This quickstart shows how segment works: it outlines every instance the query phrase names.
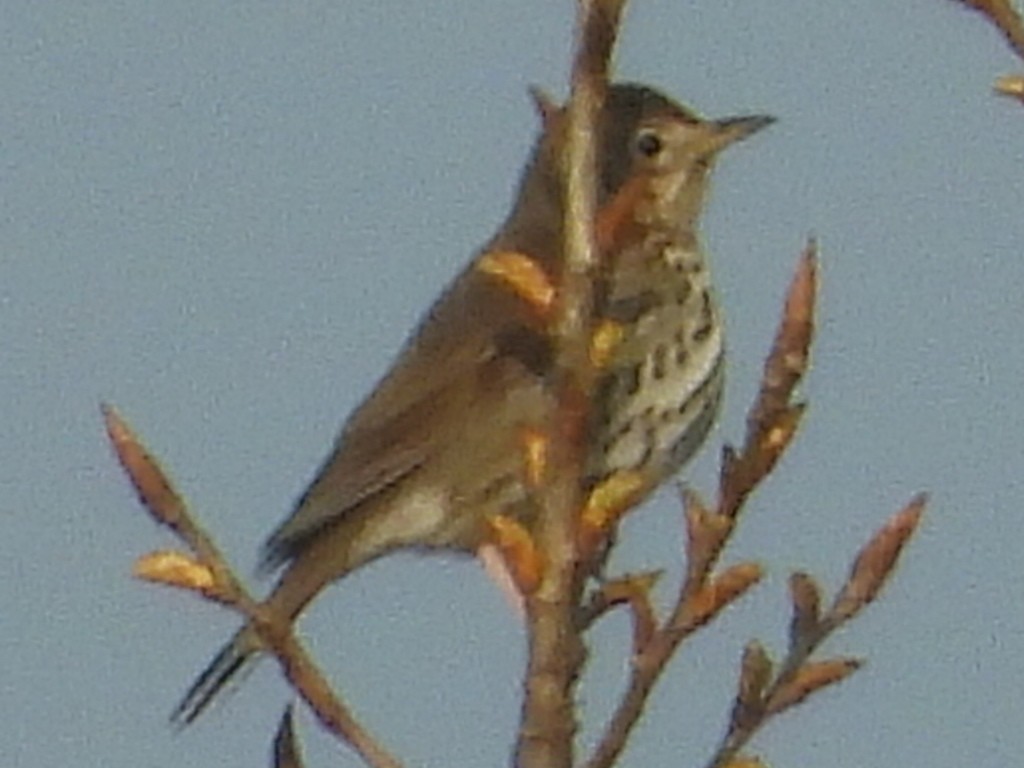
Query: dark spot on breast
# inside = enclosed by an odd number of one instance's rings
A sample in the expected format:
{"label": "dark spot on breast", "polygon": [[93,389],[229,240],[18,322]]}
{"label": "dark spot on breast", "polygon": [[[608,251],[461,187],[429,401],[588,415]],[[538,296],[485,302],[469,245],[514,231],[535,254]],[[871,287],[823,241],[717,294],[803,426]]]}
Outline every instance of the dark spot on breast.
{"label": "dark spot on breast", "polygon": [[645,432],[644,437],[644,451],[637,464],[638,467],[645,467],[650,464],[653,457],[657,439],[656,431],[652,428],[648,428]]}
{"label": "dark spot on breast", "polygon": [[652,357],[652,375],[655,380],[659,380],[664,379],[667,374],[667,362],[669,350],[666,344],[661,344],[655,348]]}
{"label": "dark spot on breast", "polygon": [[710,335],[713,329],[714,321],[710,295],[706,289],[701,296],[701,302],[700,319],[699,323],[692,333],[691,337],[694,341],[699,342],[705,341]]}
{"label": "dark spot on breast", "polygon": [[675,301],[677,305],[681,306],[685,304],[691,296],[692,290],[692,284],[689,280],[678,284],[675,289]]}
{"label": "dark spot on breast", "polygon": [[635,419],[627,422],[620,427],[613,436],[616,441],[620,440],[628,435],[638,427],[638,423]]}
{"label": "dark spot on breast", "polygon": [[692,407],[702,410],[712,409],[716,410],[723,393],[722,380],[723,362],[724,358],[720,355],[715,362],[711,370],[692,393],[679,404],[676,411],[679,415],[685,415],[688,409]]}
{"label": "dark spot on breast", "polygon": [[639,392],[641,379],[641,366],[638,364],[629,367],[619,372],[618,377],[620,381],[620,392],[627,397],[633,397]]}
{"label": "dark spot on breast", "polygon": [[652,290],[648,290],[637,295],[616,300],[609,303],[605,316],[608,319],[628,325],[635,323],[659,304],[658,294]]}
{"label": "dark spot on breast", "polygon": [[600,431],[604,431],[615,421],[617,412],[622,409],[624,402],[634,397],[640,390],[640,379],[641,373],[640,364],[613,369],[599,379],[596,385],[595,400],[591,408],[591,421]]}

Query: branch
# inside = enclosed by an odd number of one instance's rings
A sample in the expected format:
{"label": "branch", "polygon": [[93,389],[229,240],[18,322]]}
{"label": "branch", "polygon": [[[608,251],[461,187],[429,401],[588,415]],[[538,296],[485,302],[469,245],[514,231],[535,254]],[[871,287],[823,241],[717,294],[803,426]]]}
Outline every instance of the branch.
{"label": "branch", "polygon": [[751,643],[745,652],[729,727],[707,768],[726,768],[734,764],[742,749],[756,733],[774,717],[804,701],[812,694],[845,679],[863,665],[859,659],[839,658],[811,662],[811,656],[823,642],[876,598],[894,570],[900,554],[919,524],[927,499],[922,493],[881,527],[855,558],[846,582],[824,616],[819,616],[821,601],[820,590],[810,577],[802,573],[792,574],[790,585],[793,612],[788,653],[774,677],[772,660],[758,643]]}
{"label": "branch", "polygon": [[[1024,22],[1010,0],[957,0],[963,5],[983,15],[1001,32],[1009,46],[1020,59],[1024,60]],[[994,90],[998,93],[1018,100],[1024,103],[1024,75],[1016,74],[1002,76],[995,81]]]}
{"label": "branch", "polygon": [[1024,76],[1020,75],[1007,75],[999,77],[994,85],[994,90],[1001,95],[1014,98],[1024,104]]}
{"label": "branch", "polygon": [[717,509],[709,509],[693,491],[684,492],[687,529],[687,573],[671,615],[653,632],[644,650],[635,654],[626,690],[586,768],[610,768],[624,749],[632,729],[640,719],[653,688],[683,641],[749,590],[762,576],[758,564],[740,562],[712,579],[711,574],[724,547],[733,532],[744,503],[760,482],[772,471],[796,432],[804,406],[793,402],[795,391],[806,371],[814,325],[814,310],[817,292],[817,257],[815,244],[811,241],[804,251],[786,297],[782,320],[765,366],[760,390],[748,416],[746,440],[740,453],[727,446],[724,452]]}
{"label": "branch", "polygon": [[595,373],[589,358],[593,299],[592,283],[597,263],[593,227],[596,191],[595,172],[595,129],[597,115],[608,88],[609,65],[625,0],[580,0],[578,15],[578,40],[567,119],[567,134],[562,163],[567,198],[564,215],[564,263],[553,328],[558,351],[556,377],[558,403],[550,438],[549,466],[556,467],[538,496],[543,512],[536,536],[545,567],[540,586],[527,602],[529,633],[529,659],[519,740],[516,747],[515,764],[521,768],[570,768],[573,763],[573,744],[577,727],[573,692],[585,657],[575,616],[582,592],[578,555],[577,518],[581,505],[578,479],[582,474],[584,447],[582,443]]}
{"label": "branch", "polygon": [[963,5],[982,14],[1002,33],[1008,44],[1018,57],[1024,60],[1024,25],[1020,16],[1010,0],[957,0]]}
{"label": "branch", "polygon": [[110,405],[103,405],[102,410],[109,439],[117,457],[133,485],[141,502],[154,520],[171,529],[193,554],[161,552],[141,558],[134,569],[136,575],[148,580],[190,590],[235,610],[254,625],[267,651],[276,657],[289,681],[311,708],[322,723],[361,756],[367,764],[376,768],[398,768],[400,764],[354,717],[351,712],[335,694],[287,623],[272,622],[241,584],[213,541],[191,516],[184,501],[175,489],[157,461],[139,441],[125,420]]}

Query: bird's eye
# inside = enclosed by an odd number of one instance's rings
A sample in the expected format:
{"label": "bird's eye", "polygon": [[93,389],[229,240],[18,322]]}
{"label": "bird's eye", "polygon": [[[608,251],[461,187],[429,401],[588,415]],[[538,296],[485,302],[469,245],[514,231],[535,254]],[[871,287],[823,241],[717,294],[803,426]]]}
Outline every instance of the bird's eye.
{"label": "bird's eye", "polygon": [[647,129],[639,132],[635,139],[635,150],[642,156],[651,159],[655,158],[662,150],[664,146],[663,141],[659,135],[653,130]]}

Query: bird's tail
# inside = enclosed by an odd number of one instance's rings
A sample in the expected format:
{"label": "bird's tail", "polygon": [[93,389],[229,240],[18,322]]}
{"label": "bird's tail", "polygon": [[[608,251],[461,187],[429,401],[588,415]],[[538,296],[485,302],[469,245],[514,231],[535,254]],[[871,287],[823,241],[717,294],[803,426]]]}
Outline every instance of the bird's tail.
{"label": "bird's tail", "polygon": [[243,626],[221,649],[205,669],[198,676],[171,715],[171,721],[181,727],[189,725],[201,715],[231,680],[255,660],[260,648],[260,642],[255,632],[249,626]]}

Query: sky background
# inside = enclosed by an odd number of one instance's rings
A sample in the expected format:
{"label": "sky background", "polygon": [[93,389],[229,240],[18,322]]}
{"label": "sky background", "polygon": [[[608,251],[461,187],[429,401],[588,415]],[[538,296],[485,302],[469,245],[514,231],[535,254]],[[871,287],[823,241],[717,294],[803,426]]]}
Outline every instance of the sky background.
{"label": "sky background", "polygon": [[[394,2],[307,1],[49,2],[5,0],[0,41],[0,704],[5,766],[266,766],[272,732],[289,695],[272,663],[264,663],[232,698],[190,731],[176,735],[166,722],[171,707],[237,622],[229,613],[182,593],[136,583],[128,575],[135,556],[174,542],[141,511],[107,446],[97,404],[113,402],[157,455],[242,573],[251,574],[258,546],[303,490],[347,414],[373,384],[423,310],[502,219],[537,124],[525,89],[536,82],[564,96],[574,15],[570,0]],[[1019,104],[991,95],[994,76],[1019,68],[992,28],[947,0],[877,3],[632,0],[618,56],[620,77],[652,83],[712,116],[769,112],[780,121],[722,159],[704,229],[728,314],[731,357],[726,410],[707,450],[684,477],[710,494],[721,441],[738,440],[789,277],[809,233],[821,242],[823,290],[816,352],[804,393],[812,405],[797,443],[751,504],[725,563],[757,558],[769,571],[764,583],[686,648],[664,680],[621,765],[702,765],[724,727],[742,647],[752,636],[781,652],[788,620],[786,577],[806,568],[832,591],[871,532],[920,489],[933,493],[927,518],[885,595],[827,647],[836,653],[868,656],[866,669],[770,726],[755,745],[775,766],[1012,766],[1024,752],[1020,712],[1024,657],[1022,582],[1024,411],[1024,298],[1024,115]],[[301,626],[319,661],[363,719],[411,766],[505,764],[517,721],[524,641],[521,625],[474,562],[397,556],[365,569],[321,596]],[[680,512],[669,489],[628,522],[617,568],[669,567],[659,595],[664,604],[679,574]],[[605,621],[582,693],[586,745],[618,692],[629,648],[625,616]],[[359,764],[303,716],[300,725],[310,767]]]}

